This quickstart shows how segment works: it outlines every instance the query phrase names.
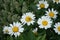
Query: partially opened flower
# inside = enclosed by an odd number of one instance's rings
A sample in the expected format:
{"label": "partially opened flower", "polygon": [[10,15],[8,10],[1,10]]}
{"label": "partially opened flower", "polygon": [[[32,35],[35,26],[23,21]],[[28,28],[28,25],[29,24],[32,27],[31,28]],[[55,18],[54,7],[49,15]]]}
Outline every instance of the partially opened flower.
{"label": "partially opened flower", "polygon": [[48,5],[47,1],[41,0],[43,1],[39,1],[39,4],[37,4],[38,9],[47,8],[48,8],[49,4]]}
{"label": "partially opened flower", "polygon": [[27,24],[29,27],[29,25],[34,23],[35,21],[35,16],[32,12],[28,12],[28,13],[22,15],[21,21],[23,24]]}
{"label": "partially opened flower", "polygon": [[54,26],[55,28],[54,29],[56,33],[60,34],[60,22],[56,23]]}
{"label": "partially opened flower", "polygon": [[32,32],[37,35],[38,28],[35,28],[35,30],[34,28]]}
{"label": "partially opened flower", "polygon": [[17,22],[13,22],[13,24],[10,24],[11,30],[10,28],[10,32],[9,32],[11,36],[14,35],[16,37],[20,35],[24,30],[24,27],[23,29],[21,23]]}
{"label": "partially opened flower", "polygon": [[10,28],[11,27],[5,26],[4,25],[3,32],[5,34],[9,34]]}
{"label": "partially opened flower", "polygon": [[31,32],[36,33],[37,33],[38,29],[39,28],[36,28]]}
{"label": "partially opened flower", "polygon": [[54,4],[56,1],[57,4],[60,3],[60,0],[53,0]]}
{"label": "partially opened flower", "polygon": [[42,28],[47,29],[51,27],[52,23],[52,21],[50,17],[46,16],[41,16],[43,17],[39,18],[37,22],[39,26],[39,28]]}
{"label": "partially opened flower", "polygon": [[52,10],[48,9],[48,12],[47,10],[45,15],[47,16],[55,19],[57,16],[58,12],[52,8]]}

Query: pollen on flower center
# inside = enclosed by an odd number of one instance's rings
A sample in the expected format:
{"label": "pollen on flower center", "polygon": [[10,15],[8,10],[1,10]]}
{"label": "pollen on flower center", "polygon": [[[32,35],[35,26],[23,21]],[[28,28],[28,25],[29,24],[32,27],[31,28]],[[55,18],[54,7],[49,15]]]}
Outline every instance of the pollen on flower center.
{"label": "pollen on flower center", "polygon": [[32,18],[28,16],[24,19],[28,22],[29,22],[33,19]]}
{"label": "pollen on flower center", "polygon": [[50,17],[54,17],[54,13],[52,12],[50,12],[49,15]]}
{"label": "pollen on flower center", "polygon": [[4,31],[7,33],[10,31],[6,30]]}
{"label": "pollen on flower center", "polygon": [[55,0],[55,2],[58,2],[60,0]]}
{"label": "pollen on flower center", "polygon": [[15,26],[12,28],[13,32],[18,32],[19,28],[16,26]]}
{"label": "pollen on flower center", "polygon": [[40,4],[40,8],[45,8],[45,6],[42,2],[42,4]]}
{"label": "pollen on flower center", "polygon": [[58,31],[60,31],[60,26],[58,26]]}
{"label": "pollen on flower center", "polygon": [[49,25],[48,24],[48,22],[46,21],[42,21],[43,26]]}

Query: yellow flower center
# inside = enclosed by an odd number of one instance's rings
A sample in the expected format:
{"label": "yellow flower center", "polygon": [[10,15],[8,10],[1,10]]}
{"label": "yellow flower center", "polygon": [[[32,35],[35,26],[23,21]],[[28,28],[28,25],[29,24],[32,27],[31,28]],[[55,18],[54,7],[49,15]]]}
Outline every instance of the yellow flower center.
{"label": "yellow flower center", "polygon": [[40,4],[40,8],[45,8],[45,6],[42,2],[42,4]]}
{"label": "yellow flower center", "polygon": [[18,32],[19,30],[20,29],[16,26],[15,26],[12,28],[13,32]]}
{"label": "yellow flower center", "polygon": [[42,21],[43,26],[47,26],[48,24],[48,22],[46,21]]}
{"label": "yellow flower center", "polygon": [[28,16],[25,18],[26,22],[29,22],[33,19],[29,16]]}
{"label": "yellow flower center", "polygon": [[58,31],[60,31],[60,26],[58,26]]}
{"label": "yellow flower center", "polygon": [[50,17],[54,17],[54,13],[52,12],[50,12],[49,15]]}
{"label": "yellow flower center", "polygon": [[55,2],[59,2],[59,0],[55,0]]}
{"label": "yellow flower center", "polygon": [[7,33],[10,31],[6,30],[4,31]]}

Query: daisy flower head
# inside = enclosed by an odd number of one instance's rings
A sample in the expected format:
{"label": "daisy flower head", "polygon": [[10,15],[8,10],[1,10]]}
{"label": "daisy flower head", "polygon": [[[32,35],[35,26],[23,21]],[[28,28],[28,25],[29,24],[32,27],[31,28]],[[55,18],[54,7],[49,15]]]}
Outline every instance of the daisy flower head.
{"label": "daisy flower head", "polygon": [[55,27],[54,30],[56,33],[60,34],[60,22],[57,23],[53,26]]}
{"label": "daisy flower head", "polygon": [[37,35],[38,28],[36,28],[31,31],[36,35]]}
{"label": "daisy flower head", "polygon": [[11,36],[14,35],[16,37],[20,35],[24,30],[24,27],[23,29],[21,23],[17,22],[13,22],[13,24],[10,24],[11,30],[10,28],[10,32],[9,32]]}
{"label": "daisy flower head", "polygon": [[11,27],[5,26],[4,25],[3,32],[5,34],[9,34],[10,28]]}
{"label": "daisy flower head", "polygon": [[36,33],[37,33],[38,29],[39,28],[36,28],[31,32]]}
{"label": "daisy flower head", "polygon": [[49,4],[48,5],[47,1],[42,0],[38,2],[40,3],[38,4],[37,5],[38,9],[47,8],[48,8]]}
{"label": "daisy flower head", "polygon": [[47,10],[45,15],[47,16],[55,19],[57,16],[58,12],[52,8],[51,11],[49,8],[48,11]]}
{"label": "daisy flower head", "polygon": [[34,23],[35,21],[35,16],[32,12],[28,12],[28,13],[22,15],[21,21],[23,24],[27,24],[29,27],[29,25]]}
{"label": "daisy flower head", "polygon": [[59,2],[60,4],[60,0],[53,0],[53,2],[58,4]]}
{"label": "daisy flower head", "polygon": [[37,22],[39,26],[39,28],[42,28],[47,29],[51,27],[52,23],[52,21],[50,17],[46,16],[41,16],[43,17],[39,18]]}

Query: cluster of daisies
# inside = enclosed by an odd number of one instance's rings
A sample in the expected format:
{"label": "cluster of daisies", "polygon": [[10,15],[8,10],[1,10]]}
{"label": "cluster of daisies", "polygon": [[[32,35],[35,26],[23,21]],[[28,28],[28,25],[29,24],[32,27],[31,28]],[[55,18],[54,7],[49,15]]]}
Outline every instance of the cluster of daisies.
{"label": "cluster of daisies", "polygon": [[[45,29],[51,28],[53,22],[52,18],[55,19],[56,19],[58,12],[52,8],[53,9],[48,9],[48,11],[46,11],[45,15],[38,19],[37,22],[35,20],[36,16],[35,18],[35,14],[32,13],[34,12],[28,12],[23,14],[20,20],[21,22],[22,23],[18,22],[13,22],[13,24],[11,24],[8,26],[4,26],[3,30],[4,34],[8,34],[12,36],[13,35],[16,37],[20,35],[24,30],[23,25],[27,24],[27,26],[30,26],[32,24],[33,26],[35,21],[36,22],[39,26],[37,27]],[[40,3],[38,4],[37,5],[38,8],[37,9],[39,10],[43,8],[48,8],[49,4],[47,3],[48,2],[43,0],[38,2]],[[54,31],[59,34],[60,34],[60,22],[56,23],[55,22],[54,28],[55,26]],[[31,32],[36,33],[38,29],[38,28],[36,28]],[[58,3],[56,4],[60,3],[60,0],[54,0],[52,1]]]}

